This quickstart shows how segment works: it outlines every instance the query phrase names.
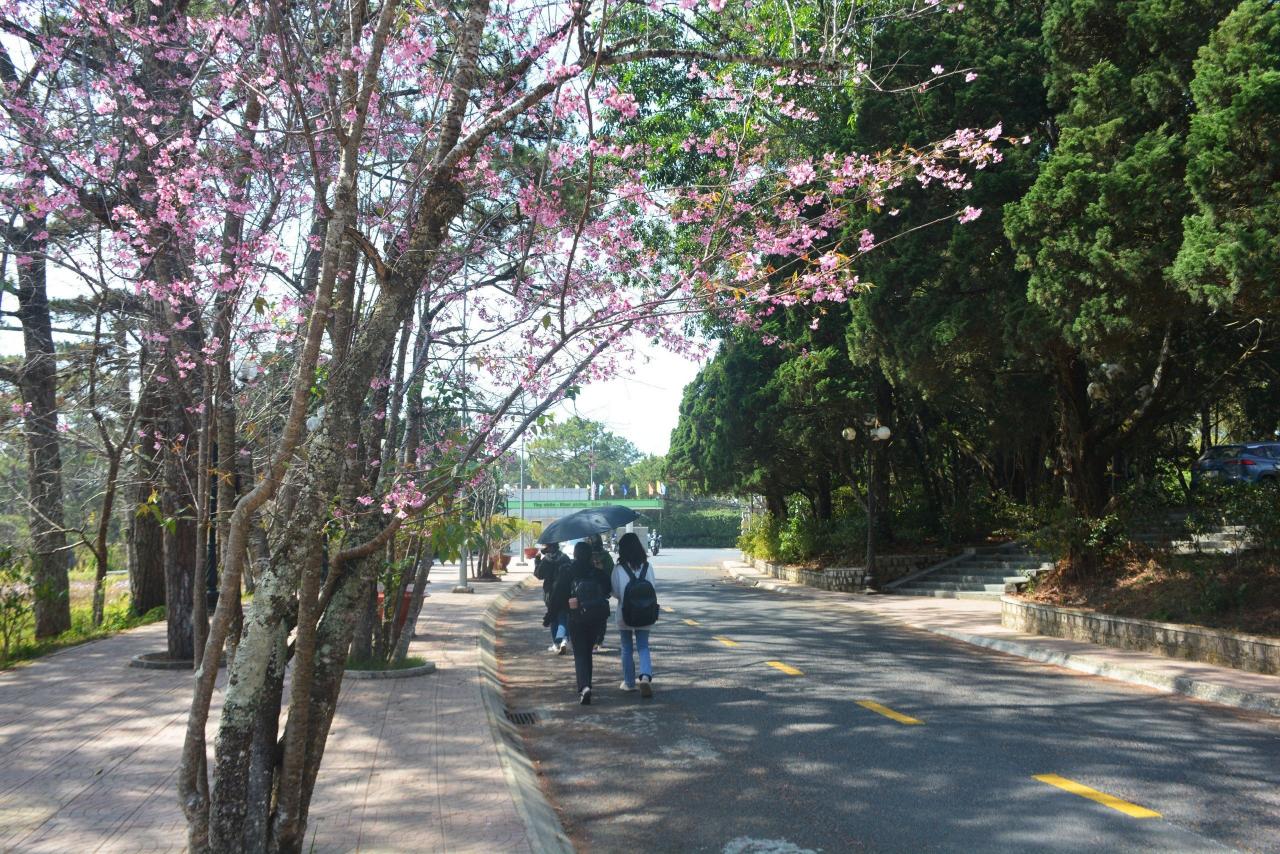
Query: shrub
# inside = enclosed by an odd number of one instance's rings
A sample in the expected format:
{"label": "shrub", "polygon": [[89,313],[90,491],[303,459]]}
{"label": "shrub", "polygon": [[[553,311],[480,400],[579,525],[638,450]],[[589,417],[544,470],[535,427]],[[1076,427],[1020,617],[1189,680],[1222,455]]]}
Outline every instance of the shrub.
{"label": "shrub", "polygon": [[765,560],[776,560],[780,559],[779,540],[779,522],[772,514],[762,513],[751,516],[743,525],[737,543],[738,547],[748,556]]}
{"label": "shrub", "polygon": [[737,546],[750,556],[767,560],[794,563],[811,561],[817,558],[827,558],[839,563],[861,559],[866,540],[865,518],[851,507],[845,508],[837,507],[837,513],[832,520],[817,520],[804,506],[796,505],[786,520],[781,521],[768,514],[759,514],[748,519]]}
{"label": "shrub", "polygon": [[1280,483],[1269,481],[1227,489],[1225,519],[1229,523],[1243,526],[1252,546],[1273,553],[1280,552]]}
{"label": "shrub", "polygon": [[13,649],[25,629],[32,622],[33,579],[22,556],[15,554],[11,546],[0,546],[0,666],[6,665]]}

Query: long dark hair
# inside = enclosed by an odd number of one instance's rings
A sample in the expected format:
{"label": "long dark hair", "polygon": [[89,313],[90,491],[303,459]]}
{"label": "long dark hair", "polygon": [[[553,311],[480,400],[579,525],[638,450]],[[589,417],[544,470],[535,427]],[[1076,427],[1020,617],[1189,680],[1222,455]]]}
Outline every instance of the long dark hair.
{"label": "long dark hair", "polygon": [[591,545],[585,541],[581,541],[575,544],[573,552],[573,560],[574,564],[581,564],[585,566],[593,566]]}
{"label": "long dark hair", "polygon": [[618,551],[619,561],[634,569],[643,565],[647,559],[647,554],[637,534],[629,532],[622,535],[618,542]]}

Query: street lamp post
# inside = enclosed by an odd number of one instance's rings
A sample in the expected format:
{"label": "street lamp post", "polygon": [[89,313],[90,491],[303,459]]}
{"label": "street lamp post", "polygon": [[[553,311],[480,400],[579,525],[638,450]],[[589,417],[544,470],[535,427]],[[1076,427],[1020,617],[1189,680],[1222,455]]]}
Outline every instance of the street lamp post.
{"label": "street lamp post", "polygon": [[590,452],[589,453],[589,491],[588,500],[594,502],[596,497],[595,492],[595,465],[596,461],[595,446],[596,437],[594,427],[592,432]]}
{"label": "street lamp post", "polygon": [[527,566],[528,559],[525,555],[525,531],[524,526],[526,517],[525,508],[525,438],[522,432],[521,438],[519,475],[520,513],[521,526],[519,535],[521,562],[521,566]]}
{"label": "street lamp post", "polygon": [[[864,572],[866,586],[872,590],[878,590],[878,582],[876,576],[876,470],[879,453],[878,443],[887,442],[891,436],[891,430],[886,426],[878,424],[873,415],[867,419],[868,433],[871,443],[868,449],[868,480],[866,492],[867,522],[867,534]],[[855,440],[857,436],[857,429],[847,426],[842,432],[842,437],[849,441]]]}

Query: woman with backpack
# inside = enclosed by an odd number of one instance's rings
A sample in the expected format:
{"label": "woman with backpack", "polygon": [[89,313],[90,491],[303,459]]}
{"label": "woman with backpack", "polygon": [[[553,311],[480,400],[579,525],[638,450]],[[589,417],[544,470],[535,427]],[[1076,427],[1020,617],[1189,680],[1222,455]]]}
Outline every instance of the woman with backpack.
{"label": "woman with backpack", "polygon": [[593,647],[609,615],[608,593],[611,579],[599,570],[592,559],[591,546],[585,542],[579,542],[574,547],[573,560],[569,567],[559,572],[553,589],[551,605],[556,612],[568,615],[569,638],[574,655],[575,673],[580,703],[585,706],[591,704],[592,662]]}
{"label": "woman with backpack", "polygon": [[[621,537],[618,544],[618,560],[612,575],[612,594],[620,602],[617,621],[621,637],[621,656],[624,679],[620,686],[621,690],[634,691],[639,688],[642,697],[652,697],[652,669],[649,644],[650,627],[657,621],[659,611],[652,569],[647,560],[647,555],[636,533],[628,532]],[[633,646],[639,656],[639,677],[633,657]]]}

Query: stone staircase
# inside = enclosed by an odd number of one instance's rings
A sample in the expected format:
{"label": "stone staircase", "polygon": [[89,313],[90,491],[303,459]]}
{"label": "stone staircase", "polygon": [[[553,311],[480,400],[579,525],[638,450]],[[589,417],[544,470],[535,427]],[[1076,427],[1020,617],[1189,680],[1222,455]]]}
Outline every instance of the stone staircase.
{"label": "stone staircase", "polygon": [[1197,533],[1189,533],[1186,512],[1173,511],[1165,518],[1149,525],[1145,529],[1130,535],[1130,541],[1155,550],[1183,554],[1205,553],[1228,554],[1239,552],[1249,547],[1249,537],[1245,527],[1238,525],[1213,526]]}
{"label": "stone staircase", "polygon": [[1050,557],[1031,552],[1019,543],[1001,546],[966,549],[964,553],[920,572],[911,574],[886,585],[885,593],[943,598],[998,600],[1009,584],[1021,584],[1038,574],[1052,569],[1054,564]]}

